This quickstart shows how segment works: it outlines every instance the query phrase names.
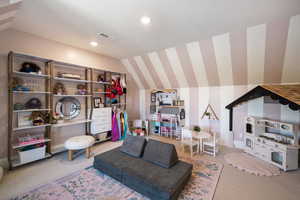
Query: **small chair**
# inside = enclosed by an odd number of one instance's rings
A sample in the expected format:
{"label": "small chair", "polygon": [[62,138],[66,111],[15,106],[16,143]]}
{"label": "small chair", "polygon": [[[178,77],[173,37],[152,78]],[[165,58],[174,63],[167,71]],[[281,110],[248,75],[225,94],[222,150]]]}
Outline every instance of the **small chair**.
{"label": "small chair", "polygon": [[206,153],[210,155],[216,156],[216,154],[219,150],[218,140],[216,136],[216,133],[212,133],[212,136],[209,138],[204,140],[202,146],[203,149],[202,149],[204,153]]}
{"label": "small chair", "polygon": [[196,153],[199,152],[199,142],[194,140],[193,141],[192,131],[186,128],[184,128],[182,129],[181,142],[181,146],[183,149],[184,152],[184,146],[189,146],[191,155],[191,158],[195,152],[194,153],[194,148],[196,145]]}

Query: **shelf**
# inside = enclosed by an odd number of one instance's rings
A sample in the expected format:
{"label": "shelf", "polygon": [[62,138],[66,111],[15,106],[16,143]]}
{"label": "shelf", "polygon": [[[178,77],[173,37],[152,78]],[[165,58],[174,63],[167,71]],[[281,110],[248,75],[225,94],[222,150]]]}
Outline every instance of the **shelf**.
{"label": "shelf", "polygon": [[[26,164],[31,163],[37,161],[37,160],[31,161],[30,162],[20,163],[20,161],[18,160],[13,160],[12,163],[12,167],[16,167]],[[51,157],[52,155],[48,153],[46,153],[45,157],[40,159],[37,159],[40,160],[41,160]]]}
{"label": "shelf", "polygon": [[84,80],[74,79],[66,78],[54,77],[54,80],[64,81],[73,82],[87,83],[91,83],[90,82],[89,80]]}
{"label": "shelf", "polygon": [[13,149],[21,148],[24,147],[33,145],[37,144],[44,143],[51,141],[50,139],[45,139],[41,140],[34,142],[26,144],[20,145],[13,145]]}
{"label": "shelf", "polygon": [[58,127],[70,126],[78,124],[87,123],[91,122],[93,120],[73,120],[75,121],[70,120],[72,121],[62,123],[54,124],[51,126],[55,128]]}
{"label": "shelf", "polygon": [[42,111],[50,111],[50,109],[25,109],[23,110],[16,110],[12,111],[15,113],[24,112],[29,112]]}
{"label": "shelf", "polygon": [[45,74],[41,74],[31,73],[21,72],[15,71],[14,70],[13,75],[18,76],[32,77],[39,78],[49,78],[50,76]]}
{"label": "shelf", "polygon": [[11,91],[15,94],[50,94],[50,92],[42,91]]}
{"label": "shelf", "polygon": [[93,94],[110,94],[112,92],[93,92]]}
{"label": "shelf", "polygon": [[105,82],[99,81],[101,82],[96,81],[92,81],[92,83],[97,84],[111,85],[111,82]]}
{"label": "shelf", "polygon": [[54,97],[88,97],[93,95],[59,95],[53,94]]}
{"label": "shelf", "polygon": [[30,129],[41,128],[49,126],[51,126],[51,124],[44,124],[46,125],[34,126],[27,126],[21,127],[13,128],[13,131],[16,131]]}
{"label": "shelf", "polygon": [[107,141],[111,140],[111,137],[109,137],[102,140],[98,139],[95,140],[95,144],[101,143]]}

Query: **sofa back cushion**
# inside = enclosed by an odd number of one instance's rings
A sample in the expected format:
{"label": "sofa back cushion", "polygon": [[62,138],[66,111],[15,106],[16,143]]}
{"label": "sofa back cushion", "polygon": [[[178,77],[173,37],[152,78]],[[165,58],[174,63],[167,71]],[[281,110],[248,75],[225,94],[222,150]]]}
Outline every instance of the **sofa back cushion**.
{"label": "sofa back cushion", "polygon": [[144,137],[138,136],[134,136],[128,135],[125,140],[122,146],[121,145],[120,151],[132,156],[137,157],[141,157],[144,151],[144,148],[146,144],[146,139]]}
{"label": "sofa back cushion", "polygon": [[150,162],[165,168],[169,168],[176,164],[176,163],[178,160],[178,156],[174,145],[172,144],[165,143],[158,141],[150,139],[147,143],[145,149],[143,157],[143,159]]}

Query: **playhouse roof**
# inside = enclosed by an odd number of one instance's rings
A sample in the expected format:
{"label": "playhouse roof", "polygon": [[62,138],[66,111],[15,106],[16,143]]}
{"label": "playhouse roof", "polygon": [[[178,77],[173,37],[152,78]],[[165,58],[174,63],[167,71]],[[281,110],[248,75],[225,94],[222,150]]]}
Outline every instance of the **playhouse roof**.
{"label": "playhouse roof", "polygon": [[289,105],[289,108],[293,110],[300,110],[300,84],[289,84],[285,85],[260,85],[249,91],[225,107],[228,109],[231,109],[237,105],[244,102],[257,98],[264,96],[270,96],[272,99],[277,100],[282,104],[285,105]]}

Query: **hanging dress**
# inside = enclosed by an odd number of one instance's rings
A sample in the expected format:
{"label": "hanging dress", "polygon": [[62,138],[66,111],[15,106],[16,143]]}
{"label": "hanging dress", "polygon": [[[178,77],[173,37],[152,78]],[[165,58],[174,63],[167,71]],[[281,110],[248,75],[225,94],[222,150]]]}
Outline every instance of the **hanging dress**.
{"label": "hanging dress", "polygon": [[128,116],[126,111],[124,111],[123,115],[124,113],[124,137],[125,139],[128,133]]}
{"label": "hanging dress", "polygon": [[112,141],[115,141],[119,140],[119,132],[117,119],[116,114],[114,111],[112,118]]}

